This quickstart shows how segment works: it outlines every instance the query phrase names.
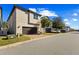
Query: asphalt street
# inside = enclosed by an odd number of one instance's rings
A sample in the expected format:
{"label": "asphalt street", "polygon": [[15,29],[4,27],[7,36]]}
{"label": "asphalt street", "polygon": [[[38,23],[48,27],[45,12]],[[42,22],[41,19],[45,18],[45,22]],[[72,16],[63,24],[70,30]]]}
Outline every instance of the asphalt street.
{"label": "asphalt street", "polygon": [[0,49],[0,54],[3,55],[75,55],[79,54],[79,32],[71,32],[67,33],[64,33],[53,36],[52,36],[48,38],[43,39],[30,42],[26,43],[13,47],[2,49]]}

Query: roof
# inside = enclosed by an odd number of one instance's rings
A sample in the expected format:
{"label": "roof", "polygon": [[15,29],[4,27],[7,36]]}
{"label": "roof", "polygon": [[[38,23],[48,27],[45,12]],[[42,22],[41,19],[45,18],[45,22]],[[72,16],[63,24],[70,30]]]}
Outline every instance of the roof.
{"label": "roof", "polygon": [[7,22],[14,11],[16,7],[17,8],[24,11],[24,12],[28,11],[29,12],[34,13],[40,16],[42,16],[42,15],[35,12],[22,7],[17,5],[14,5],[14,6],[7,20]]}
{"label": "roof", "polygon": [[14,5],[15,8],[18,8],[26,12],[27,11],[32,13],[36,13],[37,15],[42,16],[42,15],[37,13],[33,11],[22,7],[17,5]]}

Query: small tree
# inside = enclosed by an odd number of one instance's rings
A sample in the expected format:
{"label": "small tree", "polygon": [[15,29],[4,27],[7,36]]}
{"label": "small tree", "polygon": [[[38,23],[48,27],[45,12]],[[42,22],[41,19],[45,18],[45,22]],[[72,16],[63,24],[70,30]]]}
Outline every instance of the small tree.
{"label": "small tree", "polygon": [[49,18],[50,17],[45,16],[41,18],[41,24],[42,28],[49,27],[51,26],[51,22]]}
{"label": "small tree", "polygon": [[3,22],[2,27],[3,28],[8,29],[8,25],[7,22]]}
{"label": "small tree", "polygon": [[61,18],[60,17],[57,17],[53,18],[53,26],[51,27],[58,29],[62,29],[66,26],[65,25]]}

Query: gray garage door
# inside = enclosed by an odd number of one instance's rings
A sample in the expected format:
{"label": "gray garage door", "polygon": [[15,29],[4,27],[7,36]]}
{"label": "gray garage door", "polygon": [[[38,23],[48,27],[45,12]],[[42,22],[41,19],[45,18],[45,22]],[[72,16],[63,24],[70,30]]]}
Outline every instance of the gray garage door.
{"label": "gray garage door", "polygon": [[23,34],[37,34],[37,27],[23,27],[22,30]]}

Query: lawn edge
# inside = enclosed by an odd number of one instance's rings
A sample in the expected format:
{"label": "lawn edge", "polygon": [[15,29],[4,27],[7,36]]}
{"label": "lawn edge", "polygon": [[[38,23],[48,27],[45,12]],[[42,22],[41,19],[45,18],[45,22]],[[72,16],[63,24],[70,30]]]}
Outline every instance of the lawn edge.
{"label": "lawn edge", "polygon": [[[39,40],[46,38],[52,37],[53,35],[53,37],[59,35],[61,35],[62,33],[59,34],[52,35],[54,34],[43,37],[33,39],[25,41],[18,42],[6,45],[2,46],[0,46],[0,49],[8,48],[17,46],[22,44],[27,43],[34,41]],[[63,35],[64,34],[65,34],[64,32]]]}

